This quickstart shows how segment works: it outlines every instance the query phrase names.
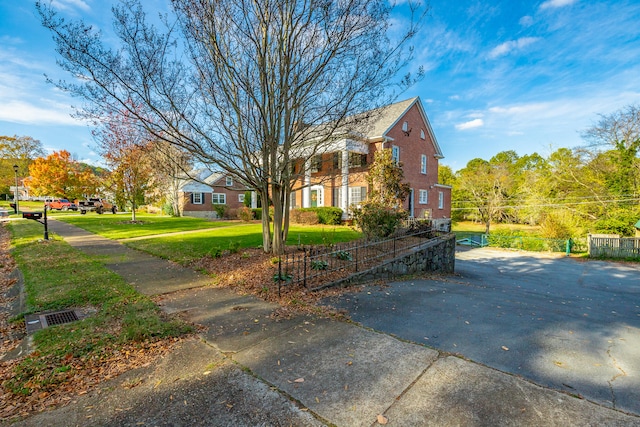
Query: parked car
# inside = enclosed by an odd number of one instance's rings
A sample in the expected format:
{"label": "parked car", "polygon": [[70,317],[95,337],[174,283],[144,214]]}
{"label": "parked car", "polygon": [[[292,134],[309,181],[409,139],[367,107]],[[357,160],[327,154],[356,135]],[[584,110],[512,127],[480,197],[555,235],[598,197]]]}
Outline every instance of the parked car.
{"label": "parked car", "polygon": [[81,214],[85,214],[89,211],[94,211],[99,214],[109,211],[111,211],[114,215],[117,211],[117,207],[105,199],[97,198],[88,198],[90,199],[78,201],[78,209],[80,210]]}
{"label": "parked car", "polygon": [[53,210],[60,210],[65,211],[70,210],[77,211],[79,207],[74,203],[66,199],[46,199],[44,205],[46,209]]}

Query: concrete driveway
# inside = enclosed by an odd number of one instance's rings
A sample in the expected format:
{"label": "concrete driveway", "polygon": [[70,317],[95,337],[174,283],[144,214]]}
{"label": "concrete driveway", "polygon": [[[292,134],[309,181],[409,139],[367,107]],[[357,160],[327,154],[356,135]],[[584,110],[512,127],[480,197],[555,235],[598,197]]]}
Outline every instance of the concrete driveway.
{"label": "concrete driveway", "polygon": [[369,286],[357,293],[346,294],[331,301],[332,305],[349,310],[353,320],[379,331],[393,334],[401,338],[457,354],[500,370],[521,376],[541,385],[564,391],[619,410],[640,414],[640,269],[638,265],[578,260],[556,255],[503,251],[486,248],[458,251],[456,259],[456,274],[430,280],[397,281],[386,286]]}

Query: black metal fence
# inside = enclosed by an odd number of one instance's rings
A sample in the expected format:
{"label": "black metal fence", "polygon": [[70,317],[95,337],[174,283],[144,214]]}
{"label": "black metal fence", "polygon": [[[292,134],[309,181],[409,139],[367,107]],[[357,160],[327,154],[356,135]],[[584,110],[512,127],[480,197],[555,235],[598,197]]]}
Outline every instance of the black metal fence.
{"label": "black metal fence", "polygon": [[441,233],[430,228],[419,230],[410,230],[403,234],[391,238],[376,240],[362,240],[328,246],[319,246],[300,247],[297,253],[284,254],[279,258],[278,271],[273,279],[278,282],[278,289],[283,285],[301,285],[308,288],[314,288],[326,283],[375,266],[387,259],[392,259],[412,249],[441,234]]}

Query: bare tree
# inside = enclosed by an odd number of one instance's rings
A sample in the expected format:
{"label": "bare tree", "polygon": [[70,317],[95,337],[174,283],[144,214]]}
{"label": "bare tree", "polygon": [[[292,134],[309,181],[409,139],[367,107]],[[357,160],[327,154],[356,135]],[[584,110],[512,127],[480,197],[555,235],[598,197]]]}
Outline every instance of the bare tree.
{"label": "bare tree", "polygon": [[[88,100],[81,114],[92,116],[140,104],[144,112],[131,111],[153,135],[190,152],[196,162],[214,166],[236,176],[258,192],[265,207],[273,206],[273,237],[270,233],[270,215],[262,215],[264,251],[282,252],[288,228],[289,196],[292,184],[298,176],[292,173],[291,162],[309,159],[322,148],[337,129],[343,129],[349,117],[388,102],[382,95],[389,92],[394,77],[411,57],[407,44],[414,34],[425,11],[413,4],[405,5],[407,21],[392,42],[388,36],[393,9],[386,0],[171,0],[175,20],[166,16],[161,18],[167,29],[164,33],[148,22],[139,0],[123,0],[120,6],[114,8],[114,29],[122,45],[115,50],[105,46],[99,33],[81,21],[65,22],[52,7],[37,2],[43,25],[52,31],[61,66],[81,81],[57,83],[59,87]],[[411,77],[406,76],[397,85],[409,84]]]}

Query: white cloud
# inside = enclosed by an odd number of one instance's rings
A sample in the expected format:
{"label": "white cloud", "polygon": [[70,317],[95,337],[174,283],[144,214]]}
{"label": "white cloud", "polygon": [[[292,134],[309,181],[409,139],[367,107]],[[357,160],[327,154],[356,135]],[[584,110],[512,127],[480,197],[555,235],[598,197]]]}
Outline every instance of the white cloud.
{"label": "white cloud", "polygon": [[484,126],[484,122],[483,120],[478,118],[470,121],[459,124],[455,126],[457,130],[466,130],[480,127]]}
{"label": "white cloud", "polygon": [[51,6],[59,10],[65,10],[67,11],[75,9],[80,9],[86,12],[91,10],[89,5],[83,0],[51,0]]}
{"label": "white cloud", "polygon": [[43,125],[47,124],[79,126],[84,124],[80,121],[70,117],[71,109],[67,106],[56,104],[46,108],[21,101],[11,100],[12,101],[0,104],[0,121],[22,124]]}
{"label": "white cloud", "polygon": [[540,5],[541,10],[553,8],[557,8],[561,7],[568,6],[576,2],[578,0],[547,0]]}
{"label": "white cloud", "polygon": [[499,45],[490,51],[489,56],[491,58],[495,58],[509,54],[513,51],[522,49],[531,44],[536,42],[541,39],[537,37],[524,37],[519,39],[505,42]]}
{"label": "white cloud", "polygon": [[533,25],[534,21],[532,16],[526,15],[528,16],[524,16],[519,20],[519,24],[524,27],[531,27],[529,26]]}

